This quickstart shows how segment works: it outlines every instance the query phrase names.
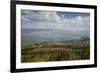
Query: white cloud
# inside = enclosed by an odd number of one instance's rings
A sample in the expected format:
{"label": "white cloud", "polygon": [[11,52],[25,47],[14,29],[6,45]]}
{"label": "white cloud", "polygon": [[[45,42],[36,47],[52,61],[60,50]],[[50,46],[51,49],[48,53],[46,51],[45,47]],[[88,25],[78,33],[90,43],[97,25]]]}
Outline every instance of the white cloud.
{"label": "white cloud", "polygon": [[77,16],[73,18],[68,19],[67,17],[66,19],[64,15],[60,16],[56,13],[58,12],[43,11],[37,11],[27,10],[23,10],[22,13],[22,28],[29,28],[30,29],[35,28],[39,28],[43,29],[41,28],[48,29],[55,29],[70,30],[82,30],[89,31],[90,27],[89,29],[90,25],[90,20],[89,16]]}

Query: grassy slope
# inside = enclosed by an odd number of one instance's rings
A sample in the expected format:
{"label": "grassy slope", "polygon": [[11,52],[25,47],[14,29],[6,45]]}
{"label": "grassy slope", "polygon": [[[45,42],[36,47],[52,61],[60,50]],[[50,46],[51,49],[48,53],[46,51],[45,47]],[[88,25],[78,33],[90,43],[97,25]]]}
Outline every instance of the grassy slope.
{"label": "grassy slope", "polygon": [[22,45],[21,56],[21,61],[22,63],[25,62],[23,63],[28,62],[39,62],[54,61],[61,61],[76,60],[85,60],[90,58],[90,48],[89,44],[90,46],[89,42],[83,41],[80,42],[78,41],[71,42],[73,41],[69,42],[57,42],[59,43],[55,42],[48,42],[34,43],[30,44]]}

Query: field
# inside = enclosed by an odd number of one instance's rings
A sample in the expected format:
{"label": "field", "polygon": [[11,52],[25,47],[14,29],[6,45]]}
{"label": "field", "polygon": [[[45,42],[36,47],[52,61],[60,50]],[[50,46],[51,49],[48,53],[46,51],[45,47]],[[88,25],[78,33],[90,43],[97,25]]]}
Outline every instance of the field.
{"label": "field", "polygon": [[90,45],[89,41],[84,41],[72,40],[74,41],[70,41],[54,42],[42,42],[32,43],[22,44],[21,49],[22,47],[21,52],[21,61],[22,63],[37,62],[41,62],[56,61],[62,61],[77,60],[85,60],[90,59]]}

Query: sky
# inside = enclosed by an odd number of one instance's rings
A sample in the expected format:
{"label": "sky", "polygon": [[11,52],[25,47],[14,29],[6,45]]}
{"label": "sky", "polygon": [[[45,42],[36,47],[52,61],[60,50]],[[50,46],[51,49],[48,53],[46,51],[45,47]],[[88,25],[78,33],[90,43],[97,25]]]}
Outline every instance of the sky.
{"label": "sky", "polygon": [[77,12],[65,12],[51,11],[43,11],[39,10],[41,11],[37,10],[39,11],[35,10],[21,10],[21,20],[22,26],[21,24],[22,29],[51,29],[55,30],[53,29],[60,30],[79,30],[77,31],[83,30],[89,32],[90,30],[90,15],[89,13],[85,13],[79,12],[81,13]]}

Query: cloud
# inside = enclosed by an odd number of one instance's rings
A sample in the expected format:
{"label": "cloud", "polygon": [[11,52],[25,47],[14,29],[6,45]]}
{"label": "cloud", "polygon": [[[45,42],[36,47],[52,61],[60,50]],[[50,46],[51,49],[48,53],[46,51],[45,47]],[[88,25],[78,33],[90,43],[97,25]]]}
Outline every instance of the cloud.
{"label": "cloud", "polygon": [[27,10],[23,10],[21,11],[22,17],[21,15],[22,19],[21,18],[22,22],[22,28],[29,29],[37,29],[35,28],[42,29],[53,29],[68,30],[81,30],[88,31],[89,33],[90,29],[90,17],[88,16],[80,16],[82,15],[74,17],[73,17],[69,19],[64,16],[66,15],[61,14],[63,15],[58,15],[58,12],[43,11],[39,11]]}

